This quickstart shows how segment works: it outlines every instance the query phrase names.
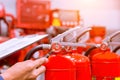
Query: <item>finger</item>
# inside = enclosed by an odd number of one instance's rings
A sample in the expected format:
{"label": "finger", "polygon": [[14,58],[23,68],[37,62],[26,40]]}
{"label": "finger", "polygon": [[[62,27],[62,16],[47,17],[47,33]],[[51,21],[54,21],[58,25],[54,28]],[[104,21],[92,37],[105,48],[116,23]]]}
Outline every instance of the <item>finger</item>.
{"label": "finger", "polygon": [[46,68],[45,66],[41,66],[35,70],[35,73],[39,75],[44,72],[45,72]]}
{"label": "finger", "polygon": [[34,63],[35,68],[38,67],[39,67],[43,64],[47,62],[49,60],[46,58],[42,58],[35,60]]}
{"label": "finger", "polygon": [[32,73],[31,77],[34,78],[38,77],[38,76],[44,72],[45,72],[46,69],[45,66],[40,66],[39,68],[35,69]]}

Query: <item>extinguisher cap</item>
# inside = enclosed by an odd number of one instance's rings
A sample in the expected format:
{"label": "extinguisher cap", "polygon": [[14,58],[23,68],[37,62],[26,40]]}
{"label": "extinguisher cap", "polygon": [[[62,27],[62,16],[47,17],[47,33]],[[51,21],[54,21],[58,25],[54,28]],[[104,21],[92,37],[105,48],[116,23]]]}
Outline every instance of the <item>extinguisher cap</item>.
{"label": "extinguisher cap", "polygon": [[73,59],[74,57],[74,61],[77,62],[84,63],[85,62],[89,62],[89,61],[88,57],[85,56],[81,54],[77,53],[73,53],[72,56]]}
{"label": "extinguisher cap", "polygon": [[115,53],[108,51],[104,52],[102,52],[94,55],[92,58],[92,62],[116,62],[114,63],[119,62],[120,64],[120,56]]}
{"label": "extinguisher cap", "polygon": [[46,65],[45,65],[48,71],[49,69],[53,70],[52,69],[56,70],[65,69],[74,69],[75,67],[75,63],[71,60],[70,59],[65,57],[61,55],[52,55],[47,59],[49,60],[47,64],[46,62]]}

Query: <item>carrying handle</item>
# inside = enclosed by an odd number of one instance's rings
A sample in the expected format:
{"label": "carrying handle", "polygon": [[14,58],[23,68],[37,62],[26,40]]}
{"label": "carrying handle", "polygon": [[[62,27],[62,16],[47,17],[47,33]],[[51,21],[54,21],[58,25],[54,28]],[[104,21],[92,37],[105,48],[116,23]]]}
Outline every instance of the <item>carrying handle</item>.
{"label": "carrying handle", "polygon": [[[92,29],[89,27],[74,27],[76,28],[72,28],[62,33],[51,39],[51,43],[58,42],[64,42],[64,38],[68,35],[72,33],[74,33],[71,35],[75,35],[75,39],[77,39],[78,36],[79,38],[83,35],[85,34],[83,33]],[[74,37],[71,37],[68,39],[72,38]]]}
{"label": "carrying handle", "polygon": [[85,30],[76,38],[76,42],[79,42],[79,38],[80,38],[92,29],[90,28],[89,28]]}
{"label": "carrying handle", "polygon": [[76,28],[72,28],[60,34],[59,34],[55,37],[51,39],[51,43],[58,42],[64,41],[63,40],[63,38],[67,35],[71,33],[76,30],[80,29],[80,27],[74,27]]}
{"label": "carrying handle", "polygon": [[120,31],[118,31],[110,35],[103,40],[103,42],[108,42],[106,43],[112,42],[112,39],[118,35],[119,33],[120,35]]}
{"label": "carrying handle", "polygon": [[[27,54],[24,59],[24,61],[30,59],[35,52],[39,50],[50,49],[52,47],[48,44],[43,44],[39,45],[31,49]],[[50,52],[43,57],[50,57],[48,56],[52,53]]]}
{"label": "carrying handle", "polygon": [[118,35],[119,33],[120,35],[120,31],[118,31],[114,33],[105,38],[102,42],[101,47],[100,45],[101,50],[106,50],[106,48],[112,44],[114,44],[114,42],[112,42],[112,39]]}
{"label": "carrying handle", "polygon": [[120,31],[118,31],[114,33],[110,36],[110,42],[112,42],[112,39],[118,35],[119,33],[120,35]]}

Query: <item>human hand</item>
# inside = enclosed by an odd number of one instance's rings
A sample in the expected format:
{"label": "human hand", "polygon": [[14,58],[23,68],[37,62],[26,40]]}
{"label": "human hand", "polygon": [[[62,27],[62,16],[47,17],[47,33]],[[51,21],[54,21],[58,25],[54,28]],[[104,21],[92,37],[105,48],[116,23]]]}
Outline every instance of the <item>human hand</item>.
{"label": "human hand", "polygon": [[3,73],[1,75],[4,79],[5,80],[32,80],[36,79],[37,75],[38,76],[46,70],[45,66],[41,65],[47,62],[47,58],[41,58],[39,59],[32,61],[34,60],[28,60],[23,62],[19,62],[14,65],[7,70]]}

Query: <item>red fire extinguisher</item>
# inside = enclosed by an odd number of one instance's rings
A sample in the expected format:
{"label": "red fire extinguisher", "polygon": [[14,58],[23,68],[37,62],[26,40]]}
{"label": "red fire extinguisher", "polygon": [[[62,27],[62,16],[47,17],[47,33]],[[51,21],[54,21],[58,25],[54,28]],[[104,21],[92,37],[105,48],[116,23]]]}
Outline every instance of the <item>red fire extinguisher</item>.
{"label": "red fire extinguisher", "polygon": [[91,61],[91,63],[92,77],[96,80],[117,80],[115,78],[120,76],[120,71],[119,73],[120,68],[119,64],[120,66],[120,56],[112,52],[111,52],[109,48],[104,49],[104,50],[99,47],[97,48],[98,47],[94,47],[90,48],[90,49],[87,53]]}
{"label": "red fire extinguisher", "polygon": [[[71,60],[70,59],[65,57],[66,56],[61,55],[57,55],[53,54],[53,55],[51,54],[55,52],[51,52],[47,54],[43,57],[48,57],[49,60],[48,63],[45,64],[46,68],[45,76],[45,80],[76,80],[76,72],[75,63]],[[37,46],[31,50],[30,50],[28,54],[26,55],[25,60],[30,59],[30,58],[36,51],[44,49],[44,47],[47,47],[45,46],[40,45],[38,46]],[[47,49],[49,47],[48,45]]]}
{"label": "red fire extinguisher", "polygon": [[100,80],[99,78],[103,78],[101,80],[113,80],[115,77],[120,77],[120,71],[119,73],[120,69],[120,56],[112,52],[108,51],[103,51],[105,52],[100,52],[96,54],[92,57],[92,62],[91,60],[92,66],[92,73],[94,77],[95,75],[96,79],[98,76],[98,79],[96,80]]}
{"label": "red fire extinguisher", "polygon": [[69,59],[63,56],[57,55],[53,55],[49,57],[49,61],[46,65],[47,70],[46,71],[45,76],[45,80],[76,80],[76,69],[75,71],[76,67],[75,69],[75,63]]}
{"label": "red fire extinguisher", "polygon": [[[90,58],[95,54],[96,54],[107,49],[107,50],[110,49],[111,46],[110,45],[119,45],[120,43],[118,42],[113,42],[114,39],[113,38],[117,36],[119,33],[120,35],[120,31],[118,31],[114,33],[105,38],[103,41],[100,45],[96,45],[92,46],[85,52],[85,56],[88,56]],[[119,46],[117,47],[112,51],[115,52],[119,49]],[[109,49],[108,47],[109,46]]]}
{"label": "red fire extinguisher", "polygon": [[[65,42],[61,42],[61,40],[64,36],[69,34],[71,32],[75,30],[81,29],[77,27],[78,28],[74,28],[73,30],[70,30],[64,33],[59,35],[52,39],[52,43],[51,43],[52,45],[50,49],[52,49],[52,54],[50,53],[51,55],[48,57],[49,61],[46,65],[47,71],[46,69],[46,74],[45,76],[46,80],[91,80],[91,75],[90,64],[89,59],[81,54],[76,51],[77,53],[74,52],[72,48],[72,52],[67,52],[65,49],[66,46],[70,46],[72,47],[78,45],[79,47],[79,43],[72,43],[67,41]],[[27,58],[28,60],[30,56],[33,55],[36,50],[43,49],[41,46],[40,48],[31,50],[28,56],[28,58],[26,57],[25,61]],[[80,33],[78,34],[80,34],[84,33],[82,32]],[[49,55],[48,53],[47,55]]]}
{"label": "red fire extinguisher", "polygon": [[[62,54],[60,51],[59,56],[60,54],[70,59],[74,62],[75,62],[76,70],[76,80],[91,80],[91,71],[89,58],[83,55],[82,56],[82,52],[81,54],[80,52],[83,51],[81,48],[81,51],[80,50],[80,46],[75,46],[77,47],[74,46],[78,44],[71,43],[73,44],[66,42],[68,43],[64,42],[65,45],[68,45],[63,47],[65,48],[60,50],[62,50]],[[57,47],[61,45],[59,44],[60,45],[56,44],[57,46],[55,47],[59,48]],[[79,49],[77,48],[79,47]],[[84,47],[81,47],[82,48]]]}
{"label": "red fire extinguisher", "polygon": [[[48,57],[49,61],[46,65],[45,63],[46,69],[45,76],[45,80],[91,80],[91,73],[90,66],[90,62],[88,58],[78,53],[76,53],[66,54],[69,53],[63,50],[63,54],[62,52],[61,54],[62,51],[58,50],[59,49],[54,49],[54,50],[51,51],[57,50],[58,51],[56,52],[51,52],[44,56],[47,57]],[[31,50],[30,50],[25,59],[25,60],[30,59],[31,56],[38,50],[45,49],[42,47],[45,47],[40,45],[38,46],[37,46]],[[57,46],[57,48],[61,48],[59,46],[61,45],[56,44]],[[55,44],[54,47],[55,48]]]}
{"label": "red fire extinguisher", "polygon": [[[99,48],[91,48],[91,49],[92,51],[90,51],[89,51],[91,55],[91,52],[93,51],[94,53],[93,53],[94,55],[91,56],[91,61],[92,71],[92,75],[95,79],[96,80],[119,80],[118,77],[120,77],[120,71],[119,73],[120,67],[120,56],[114,53],[118,50],[118,46],[115,50],[112,50],[115,52],[111,52],[110,48],[108,47],[112,44],[114,43],[111,43],[113,37],[114,37],[118,34],[120,33],[120,32],[117,32],[113,34],[107,38],[105,43],[102,43],[100,47]],[[94,50],[96,49],[97,50],[96,53],[95,52]]]}
{"label": "red fire extinguisher", "polygon": [[72,53],[71,57],[75,59],[73,61],[75,62],[76,66],[76,80],[91,80],[91,73],[90,62],[88,58],[88,57],[81,55],[83,54],[76,53]]}

